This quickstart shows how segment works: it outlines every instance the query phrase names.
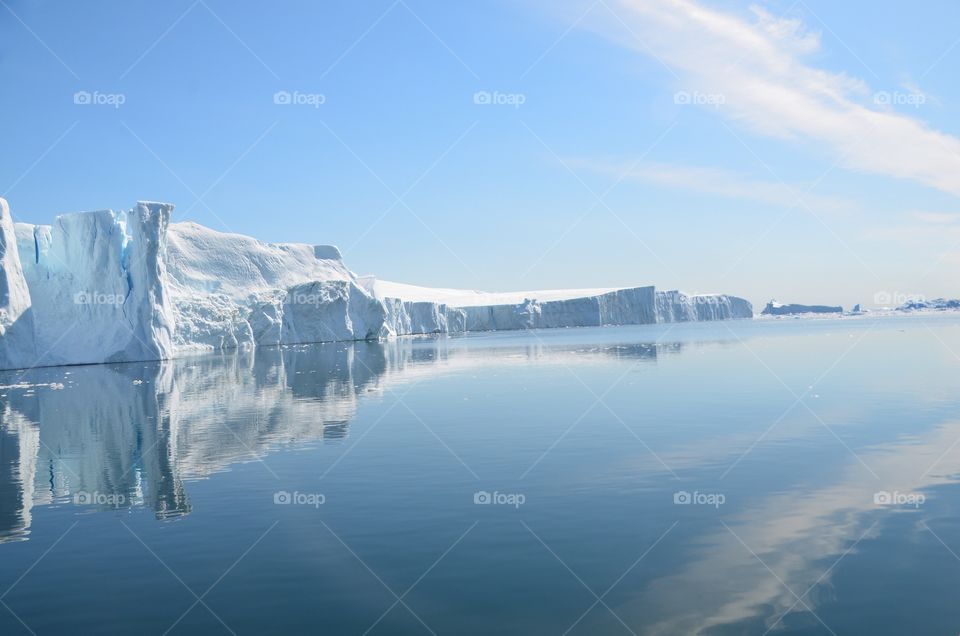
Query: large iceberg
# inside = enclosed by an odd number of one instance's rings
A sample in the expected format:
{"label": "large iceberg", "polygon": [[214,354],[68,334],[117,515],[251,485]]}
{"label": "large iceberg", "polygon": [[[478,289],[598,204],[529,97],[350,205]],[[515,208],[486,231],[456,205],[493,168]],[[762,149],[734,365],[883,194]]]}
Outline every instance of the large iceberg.
{"label": "large iceberg", "polygon": [[32,318],[30,293],[25,279],[14,234],[14,225],[11,219],[7,202],[0,197],[0,368],[16,368],[32,364],[35,358],[34,330]]}
{"label": "large iceberg", "polygon": [[131,211],[119,214],[109,211],[67,214],[57,217],[52,226],[15,224],[16,244],[29,294],[37,359],[30,364],[52,365],[164,359],[171,356],[174,319],[170,306],[164,255],[171,205],[141,202]]}
{"label": "large iceberg", "polygon": [[688,295],[679,291],[657,291],[654,286],[498,293],[494,294],[464,290],[426,288],[380,280],[373,277],[364,277],[359,282],[387,306],[387,326],[391,333],[402,335],[421,333],[448,333],[464,331],[517,330],[521,329],[631,325],[745,318],[753,318],[752,304],[743,299],[726,295]]}
{"label": "large iceberg", "polygon": [[179,351],[253,347],[257,345],[297,344],[309,342],[361,340],[388,335],[384,328],[385,307],[358,285],[356,276],[344,265],[338,248],[328,245],[270,244],[242,235],[218,232],[194,223],[174,223],[168,229],[166,261],[176,327],[174,334],[175,348]]}
{"label": "large iceberg", "polygon": [[50,225],[13,224],[5,201],[0,198],[0,368],[164,359],[195,352],[303,343],[378,339],[405,335],[500,330],[646,324],[753,317],[752,305],[741,298],[723,295],[688,295],[678,291],[658,292],[653,286],[497,293],[419,287],[354,275],[345,265],[338,249],[330,245],[273,244],[240,235],[215,231],[193,223],[170,223],[172,204],[140,202],[129,212],[97,211],[61,215]]}

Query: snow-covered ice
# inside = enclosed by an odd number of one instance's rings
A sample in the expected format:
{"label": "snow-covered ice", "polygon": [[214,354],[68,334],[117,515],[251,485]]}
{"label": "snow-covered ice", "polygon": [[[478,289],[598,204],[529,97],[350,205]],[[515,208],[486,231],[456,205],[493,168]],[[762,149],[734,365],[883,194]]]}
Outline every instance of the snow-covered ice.
{"label": "snow-covered ice", "polygon": [[317,342],[373,339],[403,335],[495,330],[640,324],[753,317],[752,306],[744,299],[723,295],[688,295],[678,291],[659,292],[652,286],[495,293],[422,287],[357,276],[347,268],[338,249],[332,246],[262,242],[250,237],[216,231],[190,222],[170,223],[171,204],[140,202],[128,212],[99,211],[60,215],[49,225],[13,224],[5,201],[0,198],[0,368],[161,359],[195,352]]}

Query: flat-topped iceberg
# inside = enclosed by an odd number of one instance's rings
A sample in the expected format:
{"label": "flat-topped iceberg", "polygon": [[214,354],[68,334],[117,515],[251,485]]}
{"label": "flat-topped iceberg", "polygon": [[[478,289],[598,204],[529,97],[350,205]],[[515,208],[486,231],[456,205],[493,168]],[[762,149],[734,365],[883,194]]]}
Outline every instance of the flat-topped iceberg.
{"label": "flat-topped iceberg", "polygon": [[760,315],[776,315],[819,314],[842,313],[844,309],[840,306],[812,305],[792,304],[783,304],[771,299],[767,304],[762,311]]}
{"label": "flat-topped iceberg", "polygon": [[394,333],[400,335],[415,333],[448,333],[462,331],[516,330],[523,329],[628,325],[742,318],[753,318],[752,305],[743,299],[724,295],[688,295],[678,291],[659,292],[652,286],[625,288],[608,288],[491,293],[463,290],[425,288],[364,277],[360,283],[387,306],[387,326]]}
{"label": "flat-topped iceberg", "polygon": [[405,335],[544,328],[596,326],[752,318],[752,306],[744,299],[723,295],[688,295],[678,291],[659,292],[652,286],[497,293],[419,287],[358,276],[347,268],[338,249],[330,245],[270,244],[242,235],[220,232],[192,223],[170,223],[171,204],[140,202],[129,212],[97,211],[61,215],[50,225],[13,224],[6,202],[0,199],[0,368],[164,359],[194,352],[316,342],[377,339]]}

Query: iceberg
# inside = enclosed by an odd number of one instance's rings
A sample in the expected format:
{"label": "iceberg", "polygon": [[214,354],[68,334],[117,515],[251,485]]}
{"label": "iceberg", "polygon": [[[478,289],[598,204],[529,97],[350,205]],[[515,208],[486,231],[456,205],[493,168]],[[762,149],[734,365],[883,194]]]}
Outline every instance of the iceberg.
{"label": "iceberg", "polygon": [[657,291],[654,286],[495,293],[488,293],[465,290],[427,288],[380,280],[368,275],[360,281],[371,293],[387,305],[387,328],[395,335],[548,328],[613,326],[749,318],[753,317],[753,306],[742,298],[718,294],[688,295],[679,291]]}
{"label": "iceberg", "polygon": [[191,222],[171,224],[168,233],[166,261],[172,302],[175,316],[174,347],[179,352],[318,342],[374,339],[387,334],[383,329],[386,308],[359,286],[357,277],[344,264],[339,250],[331,245],[269,244],[243,235],[218,232]]}
{"label": "iceberg", "polygon": [[38,358],[30,364],[56,365],[165,359],[172,354],[173,315],[168,301],[164,255],[171,205],[141,202],[132,211],[118,214],[108,210],[60,215],[51,226],[16,224],[14,229],[32,314],[34,342]]}
{"label": "iceberg", "polygon": [[783,304],[771,299],[767,304],[760,315],[792,315],[813,313],[816,314],[842,313],[844,309],[840,306],[808,305],[794,304]]}
{"label": "iceberg", "polygon": [[13,224],[6,201],[0,198],[0,368],[156,360],[209,351],[337,341],[372,340],[418,334],[446,334],[481,331],[650,324],[754,317],[750,302],[728,295],[688,295],[678,291],[658,291],[652,286],[497,293],[421,287],[355,275],[344,263],[340,251],[335,246],[262,242],[247,236],[216,231],[191,222],[171,223],[172,204],[139,201],[130,211],[79,212],[58,216],[51,225]]}
{"label": "iceberg", "polygon": [[0,368],[17,368],[32,364],[35,358],[35,346],[30,294],[23,272],[15,236],[15,230],[6,201],[0,197]]}
{"label": "iceberg", "polygon": [[921,298],[911,298],[896,308],[896,311],[902,312],[923,311],[940,311],[960,309],[960,300],[954,299],[937,298],[929,300]]}

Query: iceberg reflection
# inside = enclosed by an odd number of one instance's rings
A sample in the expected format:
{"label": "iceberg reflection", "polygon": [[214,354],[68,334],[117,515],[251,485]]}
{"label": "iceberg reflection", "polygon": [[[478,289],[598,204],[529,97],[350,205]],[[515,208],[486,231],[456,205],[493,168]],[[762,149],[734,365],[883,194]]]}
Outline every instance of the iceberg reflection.
{"label": "iceberg reflection", "polygon": [[584,346],[535,344],[470,347],[455,340],[425,339],[294,346],[156,362],[34,369],[21,374],[5,371],[0,378],[0,542],[27,538],[34,505],[77,504],[103,509],[147,506],[160,519],[182,516],[192,511],[184,481],[206,477],[235,463],[254,461],[277,447],[318,442],[336,443],[347,437],[360,400],[369,395],[381,395],[389,384],[410,381],[425,375],[476,367],[538,361],[564,364],[597,356],[640,359],[655,362],[658,355],[679,353],[684,345],[648,343]]}

